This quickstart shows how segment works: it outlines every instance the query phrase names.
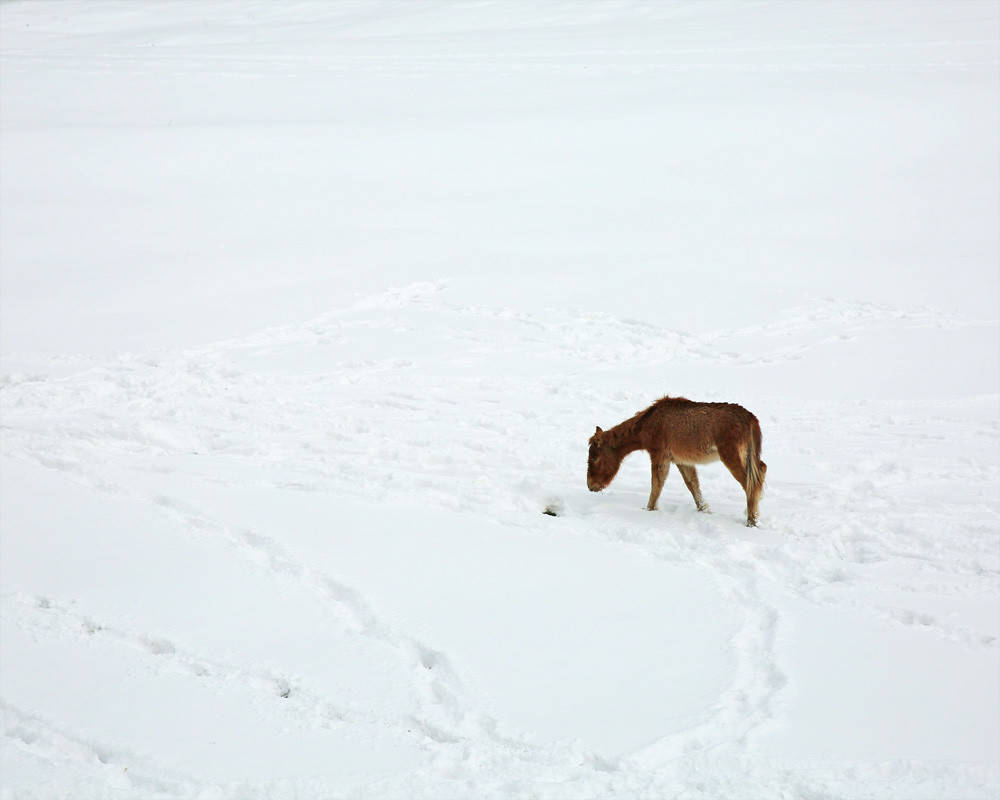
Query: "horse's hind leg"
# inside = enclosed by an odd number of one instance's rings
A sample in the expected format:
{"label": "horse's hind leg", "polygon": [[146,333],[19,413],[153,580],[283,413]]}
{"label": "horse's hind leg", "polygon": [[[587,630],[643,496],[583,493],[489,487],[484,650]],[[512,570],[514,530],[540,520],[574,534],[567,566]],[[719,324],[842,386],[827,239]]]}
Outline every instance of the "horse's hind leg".
{"label": "horse's hind leg", "polygon": [[741,456],[737,445],[728,443],[720,443],[718,450],[720,459],[743,489],[747,498],[747,527],[755,526],[757,522],[757,504],[759,500],[759,494],[755,494],[747,481],[747,473],[745,461]]}
{"label": "horse's hind leg", "polygon": [[708,505],[703,499],[700,488],[697,472],[694,466],[678,464],[678,469],[688,489],[691,493],[696,505],[698,511],[709,511]]}
{"label": "horse's hind leg", "polygon": [[755,486],[747,487],[748,507],[748,526],[752,525],[756,525],[758,518],[758,512],[759,504],[763,491],[763,482],[766,475],[767,465],[763,462],[758,460],[757,464],[757,468],[759,476],[759,483]]}
{"label": "horse's hind leg", "polygon": [[656,510],[657,503],[669,471],[670,461],[666,458],[658,454],[650,452],[651,466],[651,490],[647,506],[647,510]]}

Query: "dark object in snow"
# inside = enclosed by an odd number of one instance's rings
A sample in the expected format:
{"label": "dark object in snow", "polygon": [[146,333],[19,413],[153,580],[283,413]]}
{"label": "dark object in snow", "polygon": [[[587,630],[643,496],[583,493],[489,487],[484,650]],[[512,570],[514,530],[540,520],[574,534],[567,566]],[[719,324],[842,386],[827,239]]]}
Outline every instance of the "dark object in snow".
{"label": "dark object in snow", "polygon": [[546,499],[546,503],[543,510],[543,514],[550,516],[559,516],[563,511],[563,503],[560,498],[551,496]]}

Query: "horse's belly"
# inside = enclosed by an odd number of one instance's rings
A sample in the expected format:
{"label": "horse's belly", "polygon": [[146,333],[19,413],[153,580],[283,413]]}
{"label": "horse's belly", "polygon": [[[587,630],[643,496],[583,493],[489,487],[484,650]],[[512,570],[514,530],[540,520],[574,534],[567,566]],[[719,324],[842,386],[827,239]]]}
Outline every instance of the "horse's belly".
{"label": "horse's belly", "polygon": [[711,463],[719,460],[719,455],[717,449],[713,448],[706,451],[693,450],[691,451],[674,452],[672,460],[677,464],[688,466]]}

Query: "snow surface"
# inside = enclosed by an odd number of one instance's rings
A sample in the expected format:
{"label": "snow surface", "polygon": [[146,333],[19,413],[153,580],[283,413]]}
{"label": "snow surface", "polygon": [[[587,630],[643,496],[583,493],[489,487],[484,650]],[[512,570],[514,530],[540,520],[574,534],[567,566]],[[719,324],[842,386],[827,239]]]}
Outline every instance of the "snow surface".
{"label": "snow surface", "polygon": [[[1000,8],[996,2],[372,2],[65,2],[0,4],[0,414],[0,784],[4,798],[996,798],[1000,792]],[[667,393],[743,403],[760,417],[769,472],[760,529],[744,529],[742,492],[719,464],[699,470],[712,514],[699,514],[674,470],[656,513],[645,512],[649,462],[635,454],[603,494],[585,490],[586,439]]]}

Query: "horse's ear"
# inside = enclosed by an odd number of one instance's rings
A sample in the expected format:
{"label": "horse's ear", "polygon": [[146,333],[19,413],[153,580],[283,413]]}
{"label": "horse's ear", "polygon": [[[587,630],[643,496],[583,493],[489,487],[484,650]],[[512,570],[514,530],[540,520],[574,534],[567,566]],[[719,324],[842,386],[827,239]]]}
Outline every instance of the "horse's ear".
{"label": "horse's ear", "polygon": [[598,437],[602,435],[604,432],[598,425],[595,429],[595,433],[594,435]]}

